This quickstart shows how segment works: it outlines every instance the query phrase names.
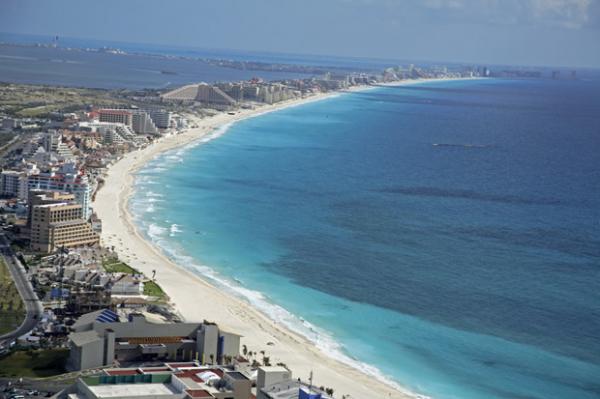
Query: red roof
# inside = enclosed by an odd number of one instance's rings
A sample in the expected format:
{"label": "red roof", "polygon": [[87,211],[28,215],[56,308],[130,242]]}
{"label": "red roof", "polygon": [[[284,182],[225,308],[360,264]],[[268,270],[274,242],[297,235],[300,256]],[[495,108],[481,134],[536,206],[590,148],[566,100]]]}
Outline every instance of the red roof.
{"label": "red roof", "polygon": [[110,110],[102,109],[97,111],[100,114],[104,114],[123,115],[131,115],[131,112],[123,110]]}
{"label": "red roof", "polygon": [[205,371],[205,369],[195,368],[193,369],[189,369],[175,374],[173,374],[179,378],[189,378],[196,382],[200,383],[204,383],[205,381],[196,375],[199,373],[203,371]]}
{"label": "red roof", "polygon": [[189,389],[185,391],[190,397],[195,398],[213,398],[213,397],[208,391],[200,389]]}
{"label": "red roof", "polygon": [[178,368],[193,367],[197,367],[197,364],[194,362],[181,362],[179,363],[166,363],[165,366],[173,368]]}
{"label": "red roof", "polygon": [[117,369],[115,370],[106,370],[106,372],[110,375],[116,375],[114,376],[121,375],[133,375],[140,374],[140,372],[136,369]]}
{"label": "red roof", "polygon": [[172,371],[168,368],[164,367],[148,367],[150,368],[145,368],[141,369],[141,372],[144,373],[163,372],[166,371]]}

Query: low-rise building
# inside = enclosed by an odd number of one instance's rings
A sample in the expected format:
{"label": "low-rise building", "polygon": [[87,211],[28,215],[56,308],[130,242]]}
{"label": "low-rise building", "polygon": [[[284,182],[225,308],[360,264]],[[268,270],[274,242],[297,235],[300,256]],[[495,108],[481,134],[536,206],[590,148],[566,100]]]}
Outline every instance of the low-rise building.
{"label": "low-rise building", "polygon": [[111,290],[112,295],[116,295],[131,296],[141,295],[143,292],[144,283],[141,281],[141,277],[129,275],[125,275],[113,283]]}
{"label": "low-rise building", "polygon": [[70,399],[214,399],[256,399],[252,393],[252,382],[249,377],[231,367],[213,366],[203,366],[196,362],[186,362],[184,363],[166,363],[162,365],[153,367],[123,368],[106,369],[94,375],[79,378],[76,384],[66,391],[66,396]]}
{"label": "low-rise building", "polygon": [[292,379],[292,372],[285,367],[277,366],[272,367],[259,367],[257,372],[256,389],[256,399],[331,399],[331,397],[324,391],[302,381],[298,379]]}
{"label": "low-rise building", "polygon": [[197,323],[171,323],[157,324],[148,322],[142,314],[131,314],[127,322],[122,322],[114,312],[106,309],[84,315],[71,327],[73,331],[69,337],[70,354],[69,367],[75,370],[111,365],[114,361],[157,360],[189,361],[196,360],[204,364],[227,363],[239,354],[240,335],[220,330],[216,324],[207,322]]}

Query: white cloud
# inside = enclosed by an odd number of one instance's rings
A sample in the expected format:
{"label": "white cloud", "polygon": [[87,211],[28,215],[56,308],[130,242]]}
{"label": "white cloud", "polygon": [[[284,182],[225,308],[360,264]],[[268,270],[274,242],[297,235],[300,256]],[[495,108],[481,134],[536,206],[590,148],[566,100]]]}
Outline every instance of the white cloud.
{"label": "white cloud", "polygon": [[580,28],[591,22],[590,11],[593,3],[600,0],[341,0],[345,3],[372,7],[383,6],[401,11],[409,8],[435,13],[437,17],[449,21],[475,23],[515,24],[541,25],[575,29]]}
{"label": "white cloud", "polygon": [[590,0],[530,0],[531,4],[532,14],[534,18],[553,24],[570,28],[580,28],[588,22],[589,18],[589,11],[592,1]]}

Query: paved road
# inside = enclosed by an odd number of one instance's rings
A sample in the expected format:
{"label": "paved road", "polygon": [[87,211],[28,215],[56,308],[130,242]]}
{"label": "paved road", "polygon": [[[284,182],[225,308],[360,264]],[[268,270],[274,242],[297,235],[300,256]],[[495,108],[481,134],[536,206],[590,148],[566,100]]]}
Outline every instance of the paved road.
{"label": "paved road", "polygon": [[0,336],[0,346],[25,334],[32,330],[38,322],[43,311],[42,304],[38,299],[26,274],[26,270],[14,254],[6,237],[3,232],[0,232],[0,253],[11,273],[17,289],[21,296],[25,304],[26,310],[26,316],[24,321],[15,331]]}

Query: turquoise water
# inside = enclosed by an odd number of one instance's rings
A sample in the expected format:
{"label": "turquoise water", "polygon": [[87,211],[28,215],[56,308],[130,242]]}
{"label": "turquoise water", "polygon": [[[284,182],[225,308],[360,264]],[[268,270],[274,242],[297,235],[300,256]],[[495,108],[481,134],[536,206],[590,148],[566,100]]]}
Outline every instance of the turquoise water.
{"label": "turquoise water", "polygon": [[487,80],[430,83],[349,94],[252,118],[222,129],[203,145],[193,145],[161,155],[137,174],[136,193],[130,205],[140,229],[180,265],[191,269],[247,300],[272,318],[309,337],[325,352],[382,380],[393,381],[416,392],[438,398],[600,398],[600,291],[597,287],[600,270],[600,86],[598,82],[513,81]]}

